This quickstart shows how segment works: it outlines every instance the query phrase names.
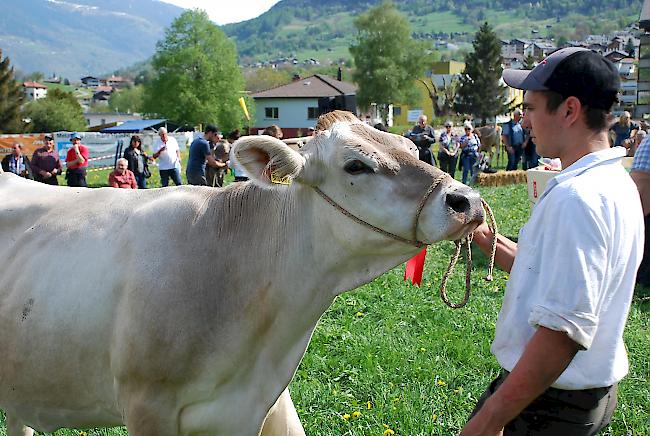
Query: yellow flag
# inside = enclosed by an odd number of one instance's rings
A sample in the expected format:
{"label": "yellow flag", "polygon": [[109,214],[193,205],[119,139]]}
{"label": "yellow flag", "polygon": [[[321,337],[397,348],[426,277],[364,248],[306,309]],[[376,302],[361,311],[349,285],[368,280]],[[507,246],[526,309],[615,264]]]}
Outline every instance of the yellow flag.
{"label": "yellow flag", "polygon": [[250,121],[250,116],[245,102],[244,97],[240,97],[239,100],[240,106],[241,106],[247,120]]}

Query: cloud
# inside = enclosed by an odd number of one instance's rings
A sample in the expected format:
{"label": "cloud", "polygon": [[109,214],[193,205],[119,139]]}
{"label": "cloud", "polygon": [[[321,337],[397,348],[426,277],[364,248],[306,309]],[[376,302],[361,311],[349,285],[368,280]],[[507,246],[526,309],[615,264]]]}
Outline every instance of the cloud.
{"label": "cloud", "polygon": [[222,0],[216,2],[212,0],[160,0],[187,9],[192,8],[197,8],[205,10],[209,15],[211,20],[220,25],[236,22],[244,21],[258,16],[264,13],[272,6],[278,2],[278,0],[248,0],[228,1]]}

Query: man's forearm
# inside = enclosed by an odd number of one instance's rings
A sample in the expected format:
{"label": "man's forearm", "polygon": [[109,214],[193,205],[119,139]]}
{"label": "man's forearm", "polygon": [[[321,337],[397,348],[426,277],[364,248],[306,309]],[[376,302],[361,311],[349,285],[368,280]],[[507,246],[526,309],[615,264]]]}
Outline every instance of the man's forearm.
{"label": "man's forearm", "polygon": [[[510,273],[517,251],[517,243],[504,236],[497,233],[495,260],[496,265],[503,270]],[[475,231],[473,240],[483,253],[489,256],[491,252],[493,240],[493,233],[486,227],[488,226],[484,224]]]}

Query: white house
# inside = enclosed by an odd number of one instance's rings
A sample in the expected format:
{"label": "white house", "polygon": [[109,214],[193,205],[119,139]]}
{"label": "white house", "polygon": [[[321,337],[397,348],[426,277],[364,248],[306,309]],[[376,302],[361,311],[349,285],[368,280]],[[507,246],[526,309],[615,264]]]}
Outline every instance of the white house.
{"label": "white house", "polygon": [[31,101],[43,98],[45,98],[47,94],[47,86],[44,85],[37,82],[28,81],[23,83],[24,96],[26,101]]}
{"label": "white house", "polygon": [[297,137],[300,133],[306,134],[307,129],[315,125],[318,117],[322,114],[337,109],[348,110],[356,114],[356,85],[347,82],[324,75],[317,74],[303,79],[297,78],[291,83],[252,94],[256,108],[251,134],[260,133],[267,127],[275,124],[281,128],[285,137]]}

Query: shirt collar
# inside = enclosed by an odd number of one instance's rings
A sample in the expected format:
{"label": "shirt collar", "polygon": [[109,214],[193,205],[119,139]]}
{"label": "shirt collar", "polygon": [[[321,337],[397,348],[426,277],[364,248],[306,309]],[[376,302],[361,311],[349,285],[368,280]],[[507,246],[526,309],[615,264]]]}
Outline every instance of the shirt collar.
{"label": "shirt collar", "polygon": [[590,153],[584,156],[565,169],[560,172],[554,177],[550,179],[544,192],[540,197],[538,202],[542,200],[555,186],[563,182],[579,175],[590,169],[600,165],[616,163],[620,162],[622,158],[626,155],[626,151],[624,147],[617,146],[611,148]]}

